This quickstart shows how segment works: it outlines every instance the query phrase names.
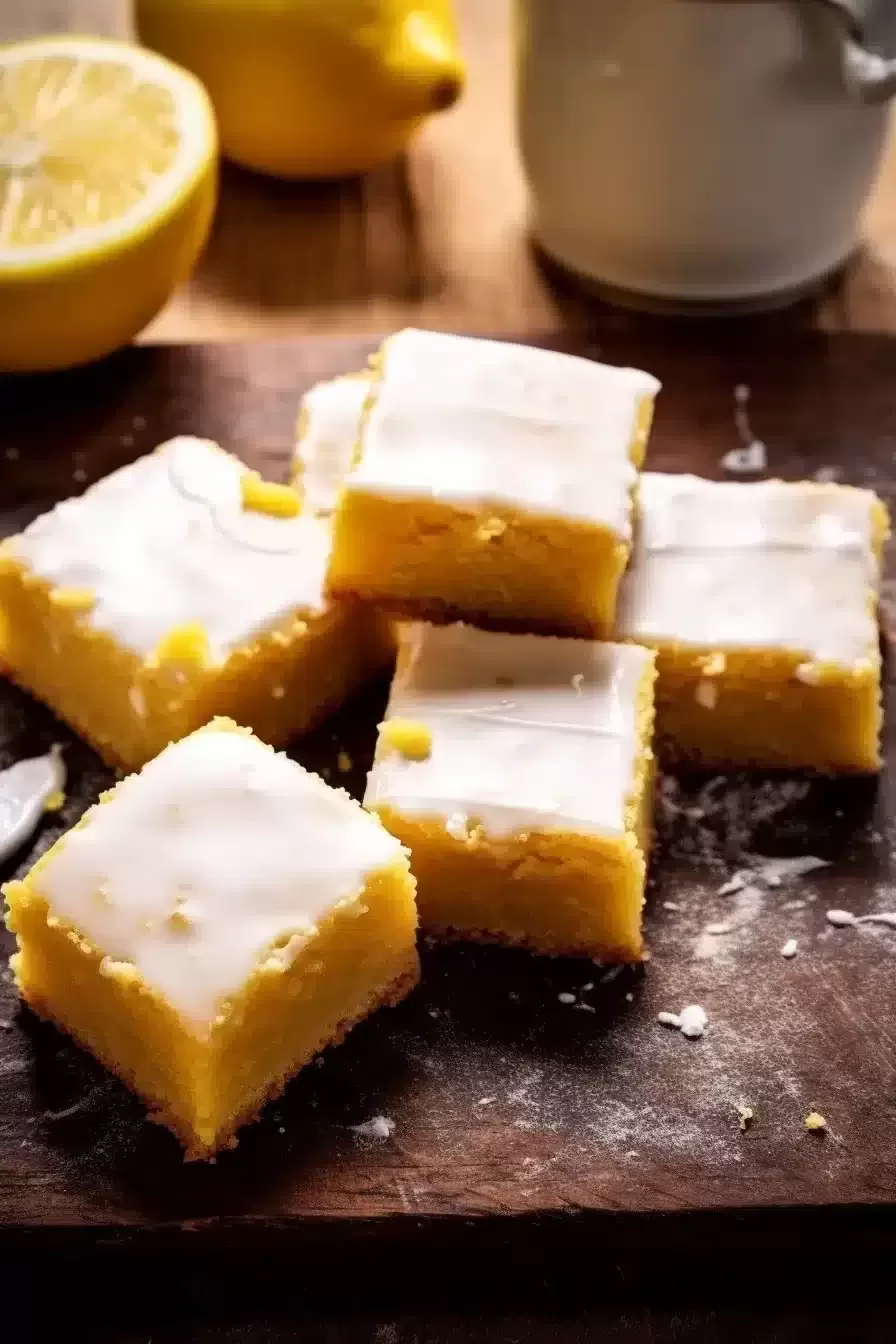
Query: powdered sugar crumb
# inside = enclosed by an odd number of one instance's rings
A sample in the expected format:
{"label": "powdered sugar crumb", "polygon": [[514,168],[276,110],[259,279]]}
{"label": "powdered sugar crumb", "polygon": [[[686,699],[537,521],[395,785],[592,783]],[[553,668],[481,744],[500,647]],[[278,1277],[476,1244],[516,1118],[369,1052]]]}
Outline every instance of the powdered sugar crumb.
{"label": "powdered sugar crumb", "polygon": [[792,959],[797,955],[798,947],[797,940],[793,938],[789,938],[781,948],[781,956],[786,959]]}
{"label": "powdered sugar crumb", "polygon": [[689,1005],[682,1010],[680,1028],[682,1034],[689,1039],[696,1039],[703,1036],[708,1026],[708,1017],[701,1005]]}
{"label": "powdered sugar crumb", "polygon": [[708,1026],[708,1017],[701,1005],[691,1004],[682,1009],[680,1013],[661,1011],[657,1014],[657,1021],[662,1025],[678,1029],[684,1036],[690,1039],[697,1039],[703,1036]]}
{"label": "powdered sugar crumb", "polygon": [[876,924],[896,929],[896,911],[881,911],[858,916],[846,910],[833,908],[826,911],[827,922],[837,928]]}
{"label": "powdered sugar crumb", "polygon": [[392,1135],[395,1129],[395,1121],[388,1116],[377,1115],[366,1121],[350,1127],[357,1137],[379,1141],[387,1139]]}

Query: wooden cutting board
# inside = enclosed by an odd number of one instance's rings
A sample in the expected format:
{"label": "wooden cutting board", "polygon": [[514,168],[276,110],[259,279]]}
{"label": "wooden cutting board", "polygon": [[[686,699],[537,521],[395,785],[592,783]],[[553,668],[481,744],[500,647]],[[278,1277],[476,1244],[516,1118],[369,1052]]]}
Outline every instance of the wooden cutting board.
{"label": "wooden cutting board", "polygon": [[[756,778],[664,781],[646,929],[653,958],[646,969],[606,973],[593,965],[475,947],[425,948],[423,986],[402,1007],[382,1012],[309,1069],[215,1165],[185,1165],[171,1136],[145,1121],[141,1105],[64,1037],[20,1009],[7,975],[0,990],[0,1244],[78,1246],[109,1243],[235,1246],[242,1254],[290,1236],[305,1248],[416,1246],[452,1273],[511,1244],[529,1247],[649,1244],[672,1255],[698,1226],[703,1255],[722,1242],[748,1249],[807,1235],[822,1255],[828,1228],[849,1226],[851,1247],[892,1233],[896,1183],[896,929],[831,929],[825,909],[894,910],[895,792],[887,775],[879,782]],[[285,475],[299,393],[314,380],[360,367],[371,345],[341,340],[273,346],[136,348],[93,370],[56,378],[0,382],[0,535],[16,530],[37,513],[178,432],[210,436],[272,476]],[[883,338],[811,336],[766,340],[767,326],[697,328],[617,321],[569,349],[648,367],[664,380],[649,462],[656,469],[720,475],[719,457],[739,443],[734,417],[735,387],[749,388],[752,426],[768,447],[771,474],[835,476],[896,499],[896,344]],[[67,806],[1,877],[23,871],[111,778],[92,753],[27,697],[0,685],[0,765],[64,741],[70,776]],[[337,780],[336,756],[344,747],[356,761],[350,787],[360,790],[383,700],[381,686],[294,749],[297,758]],[[830,865],[801,879],[748,894],[721,895],[720,886],[753,855],[817,855]],[[707,1037],[694,1043],[656,1023],[657,1012],[695,1002],[710,1014]],[[807,1134],[802,1117],[814,1107],[828,1118],[826,1135]],[[883,618],[893,620],[895,589],[884,585]],[[737,1105],[752,1106],[756,1121],[742,1133]],[[795,960],[779,954],[789,937],[799,941]]]}

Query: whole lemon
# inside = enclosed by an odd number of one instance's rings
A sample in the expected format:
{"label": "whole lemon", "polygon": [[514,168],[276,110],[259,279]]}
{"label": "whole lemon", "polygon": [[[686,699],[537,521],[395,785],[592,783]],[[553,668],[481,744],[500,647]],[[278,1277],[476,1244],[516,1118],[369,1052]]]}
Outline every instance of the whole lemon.
{"label": "whole lemon", "polygon": [[196,74],[204,83],[215,107],[223,153],[244,166],[281,177],[332,177],[362,172],[399,154],[424,118],[451,105],[460,96],[464,77],[449,0],[135,0],[136,25],[142,41]]}

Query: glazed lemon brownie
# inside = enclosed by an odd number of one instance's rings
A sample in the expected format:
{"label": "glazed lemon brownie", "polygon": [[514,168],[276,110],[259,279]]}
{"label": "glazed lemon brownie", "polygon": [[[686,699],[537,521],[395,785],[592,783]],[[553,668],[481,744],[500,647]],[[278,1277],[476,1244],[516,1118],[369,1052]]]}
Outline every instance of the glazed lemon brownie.
{"label": "glazed lemon brownie", "polygon": [[159,1119],[180,1138],[190,1157],[203,1157],[232,1144],[234,1136],[305,1062],[380,1005],[401,999],[418,980],[414,884],[400,843],[354,801],[227,720],[218,720],[175,745],[116,786],[38,861],[24,881],[7,884],[8,924],[18,940],[12,967],[22,996],[36,1012],[58,1024],[145,1099]]}
{"label": "glazed lemon brownie", "polygon": [[366,373],[354,373],[315,384],[300,400],[292,473],[293,485],[302,497],[304,511],[326,516],[334,513],[343,481],[352,464],[360,439],[362,416],[371,388],[371,376]]}
{"label": "glazed lemon brownie", "polygon": [[496,940],[545,952],[629,962],[642,956],[641,916],[651,824],[654,654],[638,647],[537,636],[485,632],[465,625],[439,626],[420,624],[405,627],[387,713],[364,801],[411,852],[422,926],[438,934]]}
{"label": "glazed lemon brownie", "polygon": [[617,635],[657,650],[657,744],[665,758],[714,767],[779,767],[871,772],[879,769],[880,660],[876,599],[881,550],[889,526],[884,506],[872,492],[840,485],[774,481],[747,484],[709,481],[695,477],[645,473],[641,479],[633,561],[621,589]]}
{"label": "glazed lemon brownie", "polygon": [[70,723],[109,763],[133,769],[219,713],[231,714],[276,745],[305,730],[326,711],[333,708],[389,654],[385,623],[356,605],[333,602],[323,592],[332,534],[327,520],[300,513],[296,491],[265,482],[209,441],[180,437],[99,482],[79,498],[67,500],[0,546],[0,613],[4,615],[2,659],[12,677]]}
{"label": "glazed lemon brownie", "polygon": [[587,636],[608,634],[614,615],[618,585],[630,552],[631,497],[644,452],[658,383],[650,375],[537,348],[407,329],[387,340],[378,356],[370,402],[363,419],[358,457],[345,482],[337,513],[329,581],[335,595],[365,597],[408,616],[442,620],[458,617],[483,625]]}

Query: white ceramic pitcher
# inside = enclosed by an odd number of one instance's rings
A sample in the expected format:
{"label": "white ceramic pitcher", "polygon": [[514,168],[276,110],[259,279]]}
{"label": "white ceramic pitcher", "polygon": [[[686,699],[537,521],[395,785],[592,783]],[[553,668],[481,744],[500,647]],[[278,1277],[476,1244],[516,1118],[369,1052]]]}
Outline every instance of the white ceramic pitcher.
{"label": "white ceramic pitcher", "polygon": [[888,119],[888,100],[896,89],[896,0],[518,0],[519,138],[532,196],[532,230],[544,250],[563,265],[606,288],[672,306],[700,305],[723,309],[773,305],[805,291],[841,265],[856,246],[859,214],[877,171]]}

